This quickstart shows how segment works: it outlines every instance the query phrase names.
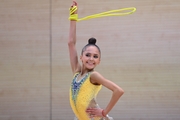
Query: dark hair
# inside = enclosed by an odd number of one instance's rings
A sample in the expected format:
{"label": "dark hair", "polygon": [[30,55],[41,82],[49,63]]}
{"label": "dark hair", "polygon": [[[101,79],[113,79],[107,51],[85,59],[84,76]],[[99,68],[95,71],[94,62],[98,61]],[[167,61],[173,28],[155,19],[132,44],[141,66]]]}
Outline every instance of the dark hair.
{"label": "dark hair", "polygon": [[96,44],[96,39],[92,37],[92,39],[91,37],[88,41],[88,44],[83,47],[81,54],[83,54],[83,53],[86,49],[88,46],[93,46],[98,47],[96,48],[100,51],[98,52],[101,53],[100,49]]}

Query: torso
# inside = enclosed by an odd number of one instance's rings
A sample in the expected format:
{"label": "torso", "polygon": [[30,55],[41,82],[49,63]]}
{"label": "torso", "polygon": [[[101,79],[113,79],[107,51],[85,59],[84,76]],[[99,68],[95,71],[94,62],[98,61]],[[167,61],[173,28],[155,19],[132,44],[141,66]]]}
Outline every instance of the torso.
{"label": "torso", "polygon": [[90,78],[90,74],[89,72],[84,75],[85,76],[80,77],[80,75],[78,78],[79,73],[77,73],[75,74],[71,85],[70,94],[70,103],[73,110],[73,111],[78,118],[80,120],[89,120],[89,115],[85,112],[88,107],[89,106],[90,106],[91,101],[94,100],[95,100],[96,96],[101,88],[101,85],[95,85],[91,83]]}

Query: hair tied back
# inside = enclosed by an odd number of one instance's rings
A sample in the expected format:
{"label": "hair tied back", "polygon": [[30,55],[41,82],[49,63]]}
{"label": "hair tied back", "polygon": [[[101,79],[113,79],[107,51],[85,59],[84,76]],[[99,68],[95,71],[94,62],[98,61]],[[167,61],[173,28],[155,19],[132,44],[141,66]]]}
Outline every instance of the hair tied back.
{"label": "hair tied back", "polygon": [[88,44],[91,44],[95,45],[96,43],[96,39],[95,38],[91,38],[88,40]]}

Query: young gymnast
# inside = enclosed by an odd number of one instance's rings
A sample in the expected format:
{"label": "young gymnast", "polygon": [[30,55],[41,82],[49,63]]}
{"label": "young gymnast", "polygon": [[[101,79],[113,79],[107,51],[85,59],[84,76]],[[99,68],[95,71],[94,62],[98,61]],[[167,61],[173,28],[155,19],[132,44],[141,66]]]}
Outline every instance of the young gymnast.
{"label": "young gymnast", "polygon": [[[70,104],[75,116],[74,120],[113,120],[113,118],[107,115],[110,112],[124,92],[123,89],[111,81],[103,77],[101,74],[94,70],[96,66],[100,63],[101,53],[100,49],[96,44],[96,39],[94,38],[90,38],[87,45],[84,46],[81,53],[80,57],[81,65],[78,61],[78,57],[76,49],[76,20],[70,18],[70,24],[69,37],[68,46],[69,48],[70,60],[72,71],[74,75],[72,83],[70,89]],[[112,91],[112,96],[108,104],[105,109],[100,108],[97,103],[96,100],[96,96],[103,85],[105,87]],[[73,3],[70,9],[70,10],[75,6],[77,6],[77,4],[74,0]],[[77,15],[77,10],[70,14],[73,15]]]}

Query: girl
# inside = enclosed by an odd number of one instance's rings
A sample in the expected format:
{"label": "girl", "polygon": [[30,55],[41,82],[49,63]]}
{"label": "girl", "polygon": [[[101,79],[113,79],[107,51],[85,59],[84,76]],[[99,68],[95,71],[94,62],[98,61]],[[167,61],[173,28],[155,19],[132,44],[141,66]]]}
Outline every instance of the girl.
{"label": "girl", "polygon": [[[82,65],[79,64],[78,59],[76,48],[76,19],[72,18],[71,19],[71,15],[73,16],[77,15],[77,10],[70,15],[70,24],[69,39],[68,43],[70,58],[70,60],[72,71],[74,75],[72,83],[70,89],[70,104],[73,111],[75,115],[76,116],[74,120],[113,120],[113,118],[107,115],[112,109],[124,92],[122,88],[119,87],[119,86],[103,77],[101,74],[94,70],[96,66],[100,63],[101,53],[100,49],[96,44],[96,39],[94,38],[90,38],[87,45],[84,46],[81,53],[80,59],[82,63]],[[104,109],[100,108],[96,102],[96,96],[101,88],[102,85],[112,91],[112,96],[106,108]],[[74,0],[70,10],[75,6],[77,8],[77,4]]]}

